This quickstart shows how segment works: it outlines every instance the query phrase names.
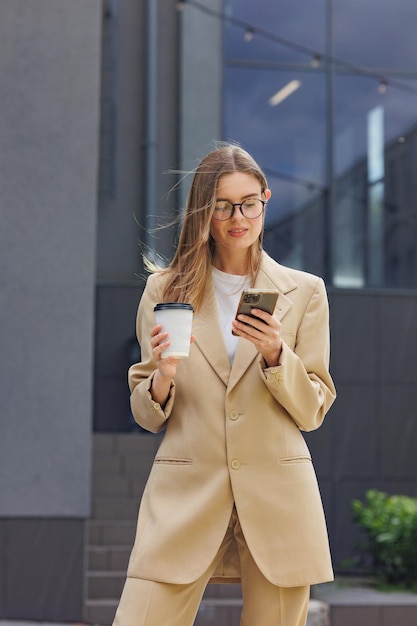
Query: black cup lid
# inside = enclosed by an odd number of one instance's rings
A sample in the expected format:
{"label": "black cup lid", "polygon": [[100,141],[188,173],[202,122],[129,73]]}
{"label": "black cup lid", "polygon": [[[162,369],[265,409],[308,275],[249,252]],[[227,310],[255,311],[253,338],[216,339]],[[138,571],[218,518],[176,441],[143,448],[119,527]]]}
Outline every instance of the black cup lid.
{"label": "black cup lid", "polygon": [[194,310],[191,304],[178,302],[169,302],[165,303],[159,303],[155,305],[154,310],[154,311],[167,310],[174,309],[189,310],[194,311]]}

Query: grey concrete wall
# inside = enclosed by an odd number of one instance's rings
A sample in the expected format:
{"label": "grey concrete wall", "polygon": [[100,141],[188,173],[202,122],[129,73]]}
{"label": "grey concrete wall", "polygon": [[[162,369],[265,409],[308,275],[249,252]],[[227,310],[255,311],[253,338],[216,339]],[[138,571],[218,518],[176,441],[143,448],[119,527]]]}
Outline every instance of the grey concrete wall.
{"label": "grey concrete wall", "polygon": [[[91,446],[96,207],[100,71],[101,0],[2,0],[0,4],[0,167],[1,177],[0,208],[0,327],[1,331],[0,376],[0,565],[1,574],[0,615],[20,617],[57,618],[57,598],[62,598],[60,619],[80,619],[82,599],[84,523],[90,509],[90,450]],[[65,602],[59,592],[68,589]]]}

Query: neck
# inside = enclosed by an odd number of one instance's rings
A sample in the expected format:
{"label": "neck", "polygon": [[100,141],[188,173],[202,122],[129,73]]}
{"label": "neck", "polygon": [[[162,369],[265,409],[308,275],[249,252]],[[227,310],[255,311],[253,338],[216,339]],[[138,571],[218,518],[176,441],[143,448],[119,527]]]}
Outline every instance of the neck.
{"label": "neck", "polygon": [[213,260],[214,267],[223,272],[231,274],[244,276],[249,273],[248,258],[248,254],[246,250],[239,254],[231,256],[229,253],[223,255],[220,251],[216,250]]}

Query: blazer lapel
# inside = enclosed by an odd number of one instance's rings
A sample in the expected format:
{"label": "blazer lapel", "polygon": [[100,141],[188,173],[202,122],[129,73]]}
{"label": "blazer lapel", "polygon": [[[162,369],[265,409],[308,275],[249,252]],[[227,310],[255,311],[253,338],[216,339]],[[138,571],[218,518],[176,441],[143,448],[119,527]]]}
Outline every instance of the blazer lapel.
{"label": "blazer lapel", "polygon": [[200,312],[194,316],[193,329],[193,334],[195,334],[195,344],[199,348],[223,382],[227,386],[229,379],[231,367],[229,357],[227,353],[223,338],[223,334],[220,326],[217,308],[217,304],[213,285],[211,280],[209,280],[206,288],[206,292],[203,306]]}
{"label": "blazer lapel", "polygon": [[[297,287],[296,283],[290,279],[284,269],[273,261],[265,253],[255,283],[255,288],[264,289],[275,289],[279,291],[279,295],[275,312],[276,317],[281,320],[291,308],[292,302],[285,294]],[[228,388],[229,392],[236,384],[254,360],[259,354],[254,345],[246,339],[240,339],[238,345],[229,380]],[[273,271],[268,266],[273,263],[274,266]]]}
{"label": "blazer lapel", "polygon": [[[229,390],[236,384],[253,361],[258,356],[258,352],[253,344],[243,338],[239,340],[233,366],[231,366],[224,342],[222,330],[219,321],[216,299],[212,280],[208,279],[203,305],[200,312],[194,315],[193,333],[196,337],[195,343]],[[255,288],[264,289],[277,289],[279,294],[275,314],[280,321],[291,308],[292,304],[286,294],[297,287],[296,283],[290,278],[284,268],[264,254],[261,266],[255,282]]]}

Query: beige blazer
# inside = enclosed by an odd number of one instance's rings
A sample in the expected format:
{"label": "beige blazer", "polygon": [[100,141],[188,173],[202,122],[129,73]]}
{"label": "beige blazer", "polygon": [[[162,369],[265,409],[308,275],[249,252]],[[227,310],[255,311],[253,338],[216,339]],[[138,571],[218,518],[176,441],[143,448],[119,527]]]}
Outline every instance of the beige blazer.
{"label": "beige blazer", "polygon": [[[335,397],[335,390],[328,370],[329,358],[328,302],[323,281],[318,277],[281,266],[265,254],[254,286],[261,288],[277,288],[280,293],[275,313],[281,321],[284,345],[279,365],[268,369],[253,344],[240,338],[233,366],[229,362],[218,317],[216,300],[212,283],[208,284],[203,309],[194,316],[193,330],[196,340],[191,347],[190,357],[180,362],[165,410],[153,401],[149,391],[155,366],[150,346],[149,333],[154,323],[153,307],[161,298],[161,276],[149,276],[138,310],[137,333],[143,360],[129,369],[132,412],[141,427],[154,432],[166,429],[146,486],[140,507],[136,537],[128,568],[129,576],[173,583],[186,583],[197,579],[212,562],[225,534],[234,504],[248,545],[260,569],[272,583],[282,586],[299,586],[331,580],[333,576],[325,521],[318,486],[309,451],[301,432],[319,428]],[[239,578],[239,563],[235,554],[228,554],[214,577],[235,582]]]}

